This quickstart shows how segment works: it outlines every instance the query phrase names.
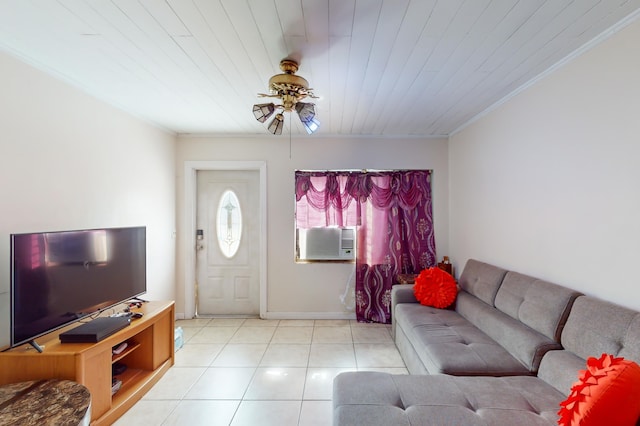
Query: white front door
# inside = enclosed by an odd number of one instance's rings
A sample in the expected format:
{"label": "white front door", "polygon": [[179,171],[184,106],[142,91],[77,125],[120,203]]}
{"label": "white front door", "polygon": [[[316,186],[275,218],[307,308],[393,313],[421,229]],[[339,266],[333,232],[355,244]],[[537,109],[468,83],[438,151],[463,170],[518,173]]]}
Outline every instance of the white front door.
{"label": "white front door", "polygon": [[196,297],[197,315],[260,315],[260,255],[259,248],[260,235],[259,222],[260,213],[259,190],[260,176],[257,170],[222,171],[197,171],[197,215],[196,220],[197,236],[196,272],[197,280]]}

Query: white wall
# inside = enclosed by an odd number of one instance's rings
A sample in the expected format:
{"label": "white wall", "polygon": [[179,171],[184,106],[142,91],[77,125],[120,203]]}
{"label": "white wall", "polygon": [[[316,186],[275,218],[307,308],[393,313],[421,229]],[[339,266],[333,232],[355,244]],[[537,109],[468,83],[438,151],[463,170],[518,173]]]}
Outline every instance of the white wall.
{"label": "white wall", "polygon": [[174,300],[175,247],[175,137],[95,100],[82,92],[27,65],[4,53],[0,53],[0,182],[0,321],[0,349],[8,343],[9,233],[87,228],[147,225],[148,269],[148,299]]}
{"label": "white wall", "polygon": [[499,108],[450,138],[450,241],[451,253],[459,271],[468,258],[475,258],[562,284],[635,309],[640,309],[640,284],[634,271],[640,259],[640,85],[640,21],[637,21],[520,94]]}
{"label": "white wall", "polygon": [[[177,169],[180,174],[186,161],[267,161],[267,316],[273,318],[337,318],[354,316],[342,304],[339,297],[344,291],[354,265],[350,264],[295,264],[294,259],[294,169],[433,169],[434,217],[438,257],[448,254],[448,151],[446,139],[409,139],[387,140],[372,138],[321,138],[314,136],[293,138],[290,158],[288,137],[277,137],[268,134],[259,138],[179,137],[177,152]],[[177,312],[184,312],[184,284],[185,252],[194,248],[188,246],[185,234],[192,231],[184,228],[184,176],[178,178],[178,216],[179,238]]]}

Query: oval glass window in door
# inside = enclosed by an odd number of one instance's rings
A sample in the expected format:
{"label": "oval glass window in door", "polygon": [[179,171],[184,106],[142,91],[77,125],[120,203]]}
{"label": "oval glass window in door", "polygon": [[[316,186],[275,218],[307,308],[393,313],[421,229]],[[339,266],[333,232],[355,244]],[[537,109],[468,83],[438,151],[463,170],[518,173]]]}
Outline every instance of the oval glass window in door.
{"label": "oval glass window in door", "polygon": [[227,190],[222,194],[217,211],[217,234],[219,247],[225,257],[231,258],[238,252],[242,234],[242,214],[238,198],[233,190]]}

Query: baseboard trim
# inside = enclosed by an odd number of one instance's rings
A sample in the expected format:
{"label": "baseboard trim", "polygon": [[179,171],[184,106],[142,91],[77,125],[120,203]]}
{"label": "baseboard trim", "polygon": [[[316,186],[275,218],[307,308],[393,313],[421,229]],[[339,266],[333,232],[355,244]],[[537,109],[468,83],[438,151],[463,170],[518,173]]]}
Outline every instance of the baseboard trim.
{"label": "baseboard trim", "polygon": [[288,320],[309,319],[330,320],[343,319],[347,320],[356,319],[355,313],[351,312],[266,312],[263,318],[266,319],[277,319]]}
{"label": "baseboard trim", "polygon": [[[321,320],[356,320],[356,315],[352,312],[267,312],[261,317],[264,319],[271,319],[294,320],[307,319],[312,320],[316,319]],[[175,316],[175,320],[183,320],[187,318],[184,312],[177,312]]]}

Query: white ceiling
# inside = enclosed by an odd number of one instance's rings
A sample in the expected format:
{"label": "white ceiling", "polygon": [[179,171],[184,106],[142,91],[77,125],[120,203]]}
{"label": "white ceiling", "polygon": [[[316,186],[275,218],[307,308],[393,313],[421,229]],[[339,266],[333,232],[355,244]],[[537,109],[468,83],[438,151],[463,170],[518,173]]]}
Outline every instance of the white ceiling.
{"label": "white ceiling", "polygon": [[[0,0],[0,44],[1,48],[115,106],[176,133],[236,134],[266,134],[266,126],[253,119],[252,104],[262,102],[255,94],[267,91],[268,77],[281,72],[277,64],[287,56],[301,62],[298,74],[306,78],[320,99],[315,101],[323,135],[422,136],[448,135],[518,89],[603,35],[635,19],[640,9],[640,0],[238,0]],[[293,132],[304,133],[296,117],[292,117]]]}

